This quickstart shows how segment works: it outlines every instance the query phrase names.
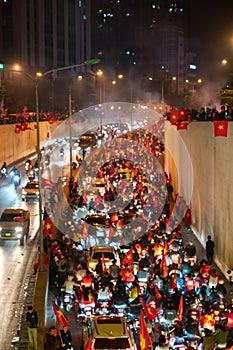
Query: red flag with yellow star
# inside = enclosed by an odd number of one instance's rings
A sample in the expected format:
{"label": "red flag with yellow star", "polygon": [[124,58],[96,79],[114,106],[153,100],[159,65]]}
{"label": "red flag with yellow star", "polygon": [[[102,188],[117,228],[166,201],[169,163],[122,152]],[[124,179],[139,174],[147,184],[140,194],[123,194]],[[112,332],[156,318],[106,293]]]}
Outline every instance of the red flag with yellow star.
{"label": "red flag with yellow star", "polygon": [[186,122],[179,122],[175,125],[177,125],[177,130],[187,130],[188,128],[188,124],[190,123]]}
{"label": "red flag with yellow star", "polygon": [[215,120],[214,123],[214,134],[215,138],[217,136],[222,136],[227,137],[228,131],[228,121],[226,120]]}
{"label": "red flag with yellow star", "polygon": [[188,114],[187,110],[186,110],[182,107],[181,107],[178,112],[179,118],[179,119],[184,120],[185,120]]}
{"label": "red flag with yellow star", "polygon": [[183,294],[182,296],[181,294],[180,299],[178,310],[178,320],[181,321],[182,321],[183,313],[184,306],[183,303]]}
{"label": "red flag with yellow star", "polygon": [[165,254],[163,252],[162,257],[161,265],[163,276],[163,277],[165,280],[168,276],[168,266],[167,266]]}
{"label": "red flag with yellow star", "polygon": [[155,284],[154,289],[155,293],[155,297],[156,301],[161,301],[163,298],[159,291],[157,286]]}
{"label": "red flag with yellow star", "polygon": [[176,124],[179,118],[179,114],[178,111],[173,108],[172,108],[170,112],[170,123],[172,124]]}
{"label": "red flag with yellow star", "polygon": [[149,305],[146,305],[144,301],[145,300],[140,301],[142,302],[142,306],[145,312],[146,316],[147,319],[151,320],[155,319],[158,315],[157,309],[156,308]]}
{"label": "red flag with yellow star", "polygon": [[104,257],[104,252],[102,252],[101,263],[102,261],[102,267],[103,275],[107,270]]}
{"label": "red flag with yellow star", "polygon": [[54,227],[54,226],[50,218],[51,217],[46,217],[44,221],[44,228],[43,232],[44,236],[48,235],[49,232],[52,233],[52,236],[55,236]]}
{"label": "red flag with yellow star", "polygon": [[146,323],[142,310],[140,310],[140,350],[148,350],[150,345],[152,345],[152,341],[149,334]]}
{"label": "red flag with yellow star", "polygon": [[122,259],[121,264],[123,266],[126,264],[131,265],[133,262],[133,248],[132,248],[127,252],[126,256]]}
{"label": "red flag with yellow star", "polygon": [[84,349],[85,350],[92,350],[92,343],[90,339],[91,338],[89,338]]}
{"label": "red flag with yellow star", "polygon": [[56,301],[52,300],[52,303],[54,311],[55,314],[58,322],[61,327],[68,327],[68,320],[67,316],[63,313],[55,302]]}
{"label": "red flag with yellow star", "polygon": [[190,208],[188,208],[185,214],[184,219],[186,226],[190,226],[192,223],[191,212]]}
{"label": "red flag with yellow star", "polygon": [[42,187],[52,187],[56,186],[56,183],[48,179],[42,177],[41,180]]}

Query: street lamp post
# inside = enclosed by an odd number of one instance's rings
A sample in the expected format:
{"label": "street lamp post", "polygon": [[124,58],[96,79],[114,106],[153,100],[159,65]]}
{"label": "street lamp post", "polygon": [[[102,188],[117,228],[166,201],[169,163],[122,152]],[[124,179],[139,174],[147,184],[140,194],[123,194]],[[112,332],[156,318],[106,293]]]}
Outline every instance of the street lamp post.
{"label": "street lamp post", "polygon": [[[28,71],[21,70],[19,66],[15,66],[11,71],[16,71],[25,75],[33,82],[35,90],[35,99],[36,115],[37,137],[37,147],[38,167],[38,171],[39,193],[39,226],[40,248],[40,271],[43,272],[45,271],[44,260],[44,256],[43,231],[43,227],[42,208],[41,187],[41,183],[40,156],[41,158],[40,149],[40,136],[39,113],[39,94],[38,90],[39,82],[40,78],[52,73],[60,71],[67,70],[87,65],[98,64],[101,61],[98,59],[89,59],[80,64],[62,67],[61,68],[53,69],[43,73],[37,73],[36,78],[32,76]],[[71,167],[72,165],[72,147],[71,149]],[[71,136],[71,125],[70,127],[70,138]],[[70,113],[70,108],[69,111]]]}

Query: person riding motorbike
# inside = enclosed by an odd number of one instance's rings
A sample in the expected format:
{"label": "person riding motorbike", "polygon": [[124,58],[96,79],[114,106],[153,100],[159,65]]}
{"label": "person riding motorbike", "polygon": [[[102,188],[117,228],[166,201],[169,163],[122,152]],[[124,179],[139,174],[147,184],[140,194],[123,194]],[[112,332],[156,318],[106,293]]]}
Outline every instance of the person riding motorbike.
{"label": "person riding motorbike", "polygon": [[15,175],[14,173],[13,182],[16,189],[20,184],[21,182],[21,177],[20,173],[16,170]]}
{"label": "person riding motorbike", "polygon": [[13,183],[13,181],[14,177],[17,172],[17,168],[14,166],[10,171],[10,175],[9,173],[10,177],[10,182]]}
{"label": "person riding motorbike", "polygon": [[194,242],[189,241],[188,244],[185,249],[185,253],[187,257],[192,257],[196,255],[196,248],[194,244],[192,243]]}
{"label": "person riding motorbike", "polygon": [[6,162],[4,162],[1,168],[1,176],[2,178],[7,177],[7,167]]}

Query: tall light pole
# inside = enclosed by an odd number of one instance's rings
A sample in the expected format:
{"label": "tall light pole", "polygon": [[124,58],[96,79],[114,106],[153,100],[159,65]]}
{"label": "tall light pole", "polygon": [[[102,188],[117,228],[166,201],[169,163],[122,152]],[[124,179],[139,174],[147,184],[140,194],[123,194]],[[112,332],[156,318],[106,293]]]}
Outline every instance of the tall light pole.
{"label": "tall light pole", "polygon": [[[99,82],[99,103],[100,107],[102,107],[103,101],[103,80],[102,82],[103,76],[103,72],[100,68],[96,73],[96,76],[100,79]],[[102,136],[102,111],[100,111],[100,136]]]}
{"label": "tall light pole", "polygon": [[[39,93],[38,89],[39,83],[40,78],[52,73],[53,73],[83,66],[88,65],[96,64],[100,62],[100,60],[96,58],[97,59],[92,59],[86,60],[80,64],[62,67],[61,68],[53,69],[43,73],[36,73],[36,77],[32,76],[28,71],[21,70],[20,66],[16,65],[9,71],[15,71],[19,73],[23,74],[29,78],[33,82],[35,91],[35,99],[36,115],[37,137],[37,147],[38,167],[38,171],[39,193],[39,227],[40,249],[40,271],[43,272],[45,271],[44,260],[43,256],[44,258],[43,229],[42,204],[41,191],[41,184],[40,155],[41,157],[40,150],[40,136],[39,113]],[[71,124],[70,126],[70,136],[71,134]],[[72,148],[71,150],[71,158],[72,156]]]}
{"label": "tall light pole", "polygon": [[[72,83],[74,79],[71,79],[70,84],[69,82],[68,99],[68,104],[69,122],[69,143],[70,151],[69,149],[70,163],[70,180],[72,177],[72,141],[72,105]],[[82,75],[80,75],[76,78],[80,81],[83,79]]]}

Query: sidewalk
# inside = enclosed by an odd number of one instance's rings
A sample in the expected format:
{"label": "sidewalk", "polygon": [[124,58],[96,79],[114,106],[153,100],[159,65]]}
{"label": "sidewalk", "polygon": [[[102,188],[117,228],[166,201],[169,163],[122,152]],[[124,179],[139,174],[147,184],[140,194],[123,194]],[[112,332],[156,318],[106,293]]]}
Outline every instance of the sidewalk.
{"label": "sidewalk", "polygon": [[[193,242],[196,248],[197,252],[197,258],[198,262],[205,258],[206,261],[206,257],[205,246],[204,248],[196,235],[192,229],[190,230],[186,230],[184,225],[182,222],[181,226],[182,230],[182,236],[185,244],[186,244],[190,241]],[[224,281],[224,286],[226,287],[227,291],[228,292],[226,297],[227,301],[228,302],[230,302],[232,300],[233,296],[230,294],[229,293],[230,289],[230,285],[228,279],[227,281],[226,277],[214,261],[212,267],[216,269],[217,272]]]}

